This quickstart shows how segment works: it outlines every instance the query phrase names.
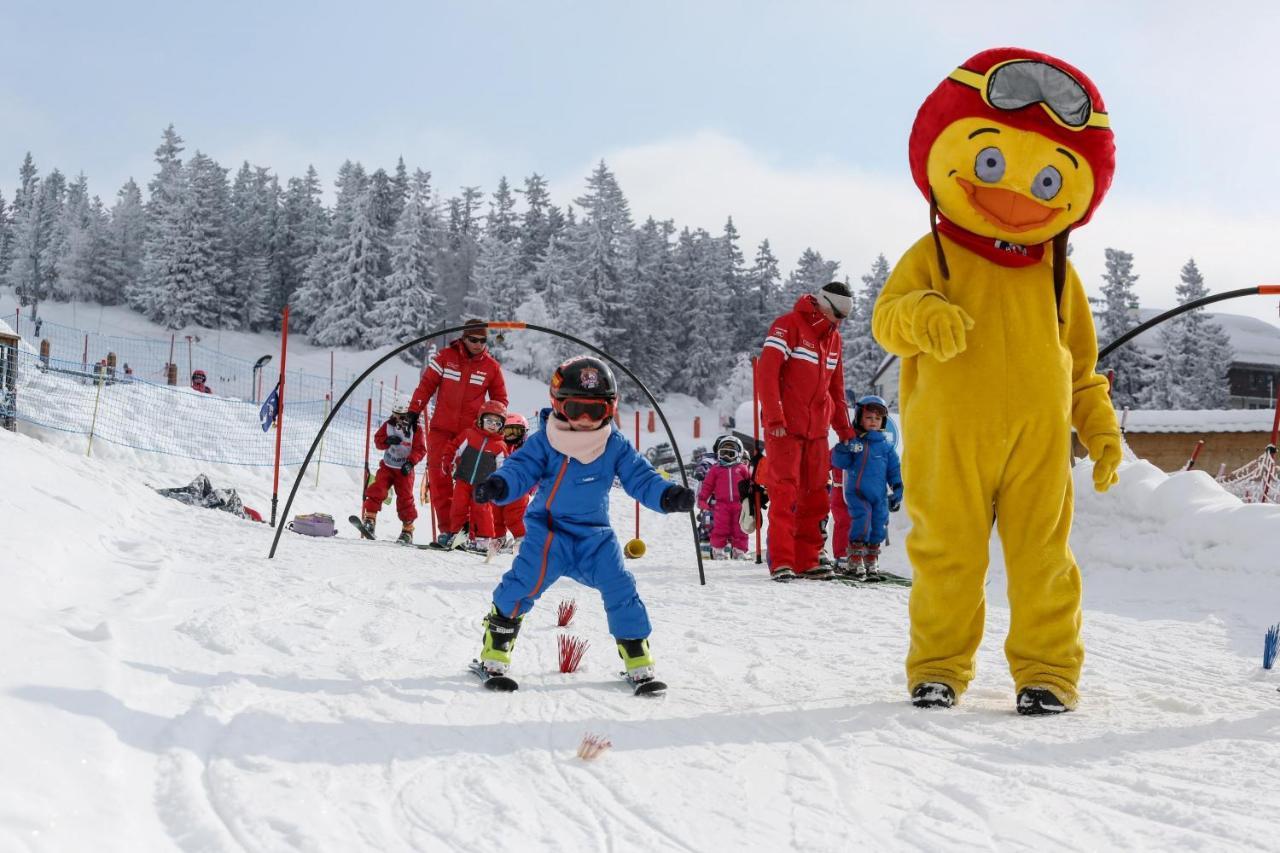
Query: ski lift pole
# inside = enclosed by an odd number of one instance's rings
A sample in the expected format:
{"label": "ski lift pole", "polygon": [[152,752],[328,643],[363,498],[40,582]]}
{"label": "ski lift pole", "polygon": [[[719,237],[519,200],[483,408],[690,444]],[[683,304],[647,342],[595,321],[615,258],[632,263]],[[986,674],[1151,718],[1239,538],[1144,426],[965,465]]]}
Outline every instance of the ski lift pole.
{"label": "ski lift pole", "polygon": [[285,396],[289,307],[286,303],[283,309],[280,378],[279,377],[276,423],[276,434],[272,500],[271,505],[271,526],[275,528],[277,513],[278,489],[282,442],[283,420],[285,404]]}
{"label": "ski lift pole", "polygon": [[[320,479],[320,471],[323,459],[323,452],[324,442],[322,437],[317,456],[316,468],[315,487],[318,488]],[[327,417],[331,409],[332,398],[331,393],[326,393],[325,398],[325,416]]]}
{"label": "ski lift pole", "polygon": [[99,370],[98,376],[97,389],[95,395],[95,401],[88,441],[86,452],[86,457],[90,456],[94,436],[96,428],[96,420],[98,415],[101,392],[105,379],[106,372],[105,368]]}

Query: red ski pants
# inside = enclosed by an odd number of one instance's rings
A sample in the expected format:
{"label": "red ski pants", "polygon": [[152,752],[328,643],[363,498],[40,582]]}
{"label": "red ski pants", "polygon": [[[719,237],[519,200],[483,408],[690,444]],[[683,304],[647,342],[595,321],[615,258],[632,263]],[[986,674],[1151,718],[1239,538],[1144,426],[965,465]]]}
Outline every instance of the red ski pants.
{"label": "red ski pants", "polygon": [[830,507],[833,520],[833,528],[831,544],[833,556],[840,558],[845,557],[848,549],[851,523],[851,517],[844,499],[843,485],[835,484],[831,487],[830,498]]}
{"label": "red ski pants", "polygon": [[827,437],[810,439],[789,433],[782,437],[770,437],[767,441],[767,475],[770,500],[768,538],[770,568],[789,567],[799,572],[804,572],[819,565],[819,554],[824,543],[821,523],[828,513],[827,481],[831,465]]}
{"label": "red ski pants", "polygon": [[527,494],[525,497],[504,506],[493,506],[493,515],[495,536],[502,536],[509,530],[514,537],[525,537],[524,514],[530,499]]}
{"label": "red ski pants", "polygon": [[414,500],[414,485],[415,475],[412,470],[407,475],[380,463],[373,483],[369,485],[366,491],[363,510],[366,517],[376,516],[390,489],[395,487],[397,516],[405,524],[412,524],[418,516]]}
{"label": "red ski pants", "polygon": [[452,497],[450,526],[446,530],[453,532],[459,531],[464,523],[469,523],[469,534],[475,538],[490,538],[495,535],[492,504],[476,504],[472,497],[473,487],[464,481],[455,481]]}
{"label": "red ski pants", "polygon": [[437,526],[440,532],[455,532],[457,528],[451,526],[451,510],[454,488],[452,471],[455,453],[460,440],[455,434],[441,430],[430,429],[427,435],[427,473],[430,502],[434,510]]}

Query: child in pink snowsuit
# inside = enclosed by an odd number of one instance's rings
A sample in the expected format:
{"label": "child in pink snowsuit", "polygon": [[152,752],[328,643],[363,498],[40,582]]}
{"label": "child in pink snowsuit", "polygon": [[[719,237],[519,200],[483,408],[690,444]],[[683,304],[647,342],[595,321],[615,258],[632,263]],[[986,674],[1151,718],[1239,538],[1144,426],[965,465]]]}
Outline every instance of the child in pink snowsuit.
{"label": "child in pink snowsuit", "polygon": [[[743,460],[744,454],[741,442],[731,434],[716,438],[713,448],[717,461],[708,471],[703,481],[698,500],[699,508],[712,511],[713,521],[710,539],[713,559],[739,558],[745,555],[748,545],[748,537],[739,524],[740,507],[739,483],[750,480],[750,470]],[[725,545],[730,545],[727,553]]]}

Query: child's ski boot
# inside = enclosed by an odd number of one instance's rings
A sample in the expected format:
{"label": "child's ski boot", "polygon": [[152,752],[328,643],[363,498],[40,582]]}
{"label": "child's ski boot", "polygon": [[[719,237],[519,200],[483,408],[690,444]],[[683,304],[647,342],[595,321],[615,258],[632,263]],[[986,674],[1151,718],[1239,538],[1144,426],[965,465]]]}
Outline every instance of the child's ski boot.
{"label": "child's ski boot", "polygon": [[668,685],[656,679],[655,670],[647,639],[618,639],[617,644],[618,652],[624,663],[626,668],[622,675],[633,688],[635,695],[659,694],[666,691]]}
{"label": "child's ski boot", "polygon": [[841,577],[857,580],[861,580],[866,578],[865,558],[866,554],[866,543],[856,540],[851,542],[843,570],[837,570],[837,574]]}
{"label": "child's ski boot", "polygon": [[410,523],[402,524],[402,529],[396,541],[401,544],[406,545],[412,545],[414,541],[413,538],[414,525]]}
{"label": "child's ski boot", "polygon": [[868,543],[865,547],[865,552],[863,560],[864,570],[864,576],[870,578],[878,573],[878,561],[881,547],[879,543],[872,544]]}
{"label": "child's ski boot", "polygon": [[366,516],[363,518],[353,515],[349,517],[349,521],[359,532],[362,538],[369,540],[375,540],[375,534],[376,516]]}
{"label": "child's ski boot", "polygon": [[507,691],[517,689],[516,682],[505,675],[511,662],[511,651],[520,629],[522,617],[513,619],[505,617],[497,610],[496,605],[491,605],[490,613],[485,618],[486,629],[484,636],[484,645],[477,666],[471,667],[476,674],[486,679],[485,684],[487,688]]}

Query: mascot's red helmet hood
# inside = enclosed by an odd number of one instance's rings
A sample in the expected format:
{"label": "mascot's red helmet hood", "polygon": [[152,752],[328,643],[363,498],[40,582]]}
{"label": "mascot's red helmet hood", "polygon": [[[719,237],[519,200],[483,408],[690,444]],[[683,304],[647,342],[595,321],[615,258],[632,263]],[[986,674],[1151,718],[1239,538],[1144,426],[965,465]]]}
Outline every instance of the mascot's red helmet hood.
{"label": "mascot's red helmet hood", "polygon": [[[928,96],[918,111],[910,136],[909,157],[913,179],[928,200],[931,196],[927,175],[927,159],[934,142],[946,127],[961,118],[982,117],[1016,128],[1041,134],[1081,154],[1089,163],[1094,175],[1095,185],[1089,208],[1073,227],[1077,228],[1089,221],[1111,184],[1115,165],[1115,144],[1100,94],[1090,79],[1072,65],[1047,55],[1022,49],[1005,47],[986,50],[970,58]],[[993,93],[988,73],[997,67],[1021,62],[1044,65],[1063,73],[1066,77],[1050,72],[1049,84],[1065,84],[1045,95],[1041,90],[1004,92],[1005,104],[1030,101],[1015,108],[997,108],[987,100]],[[1062,114],[1045,99],[1054,95],[1080,98],[1080,89],[1087,98],[1078,111],[1065,117],[1071,121],[1088,122],[1077,128],[1049,113]],[[956,77],[962,77],[971,82],[962,82]]]}

